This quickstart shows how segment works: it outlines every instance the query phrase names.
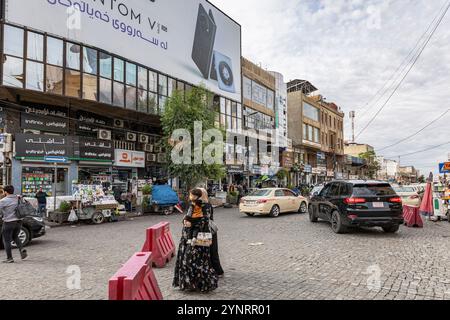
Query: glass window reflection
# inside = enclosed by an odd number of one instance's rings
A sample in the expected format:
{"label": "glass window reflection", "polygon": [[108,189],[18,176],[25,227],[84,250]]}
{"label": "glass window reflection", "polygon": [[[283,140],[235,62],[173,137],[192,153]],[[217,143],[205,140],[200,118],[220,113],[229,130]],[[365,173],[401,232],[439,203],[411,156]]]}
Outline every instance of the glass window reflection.
{"label": "glass window reflection", "polygon": [[100,52],[99,56],[100,62],[100,76],[106,78],[111,79],[112,75],[112,57],[106,53]]}
{"label": "glass window reflection", "polygon": [[4,53],[12,55],[19,57],[23,57],[24,45],[24,33],[23,29],[7,25],[4,25]]}
{"label": "glass window reflection", "polygon": [[158,91],[159,95],[167,96],[167,76],[161,75],[159,75],[158,80]]}
{"label": "glass window reflection", "polygon": [[16,58],[9,56],[4,56],[3,73],[3,85],[7,86],[18,87],[23,88],[23,82],[24,78],[23,69],[23,59]]}
{"label": "glass window reflection", "polygon": [[124,61],[120,59],[116,58],[114,58],[114,79],[115,81],[124,82]]}
{"label": "glass window reflection", "polygon": [[26,88],[31,90],[42,91],[44,90],[44,64],[30,61],[27,62],[26,71]]}
{"label": "glass window reflection", "polygon": [[85,99],[95,101],[97,100],[97,77],[93,75],[88,74],[84,74],[83,77],[83,99]]}
{"label": "glass window reflection", "polygon": [[28,32],[27,45],[27,55],[28,59],[30,59],[38,61],[43,62],[44,54],[44,39],[43,35],[36,33],[32,32]]}
{"label": "glass window reflection", "polygon": [[66,69],[65,72],[65,95],[67,96],[79,98],[81,89],[80,91],[81,80],[81,76],[80,72]]}
{"label": "glass window reflection", "polygon": [[114,82],[113,95],[113,105],[121,107],[124,107],[124,92],[125,88],[124,84],[118,82]]}
{"label": "glass window reflection", "polygon": [[126,82],[127,84],[132,86],[136,86],[136,76],[137,78],[136,69],[136,65],[135,65],[128,62],[126,64]]}
{"label": "glass window reflection", "polygon": [[101,78],[100,79],[100,88],[99,101],[106,104],[111,104],[112,102],[112,82],[113,81]]}
{"label": "glass window reflection", "polygon": [[136,110],[136,87],[128,86],[126,88],[126,108]]}
{"label": "glass window reflection", "polygon": [[66,66],[71,69],[78,70],[80,70],[80,66],[81,48],[79,45],[68,42],[66,44]]}
{"label": "glass window reflection", "polygon": [[155,93],[149,92],[149,108],[148,112],[151,114],[157,114],[157,95]]}
{"label": "glass window reflection", "polygon": [[138,91],[138,111],[146,113],[148,112],[148,93],[147,91],[142,89],[143,88],[139,88]]}
{"label": "glass window reflection", "polygon": [[158,77],[156,72],[150,71],[149,74],[149,91],[157,93],[157,82]]}
{"label": "glass window reflection", "polygon": [[147,90],[148,73],[147,69],[146,69],[142,67],[138,67],[138,84],[139,88],[146,90]]}
{"label": "glass window reflection", "polygon": [[83,49],[83,71],[90,74],[96,75],[97,73],[97,65],[98,61],[97,56],[97,50],[85,47]]}
{"label": "glass window reflection", "polygon": [[58,67],[49,65],[47,65],[46,68],[46,92],[54,94],[57,94],[62,95],[63,91],[63,68]]}
{"label": "glass window reflection", "polygon": [[47,37],[47,63],[62,67],[63,65],[63,45],[64,47],[63,41],[55,38],[49,37]]}

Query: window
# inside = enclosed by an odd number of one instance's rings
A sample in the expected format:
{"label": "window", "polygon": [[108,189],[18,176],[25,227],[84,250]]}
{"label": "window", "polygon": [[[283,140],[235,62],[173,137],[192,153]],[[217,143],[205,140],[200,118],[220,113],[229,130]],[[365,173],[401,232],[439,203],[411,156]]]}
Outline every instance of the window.
{"label": "window", "polygon": [[243,95],[245,99],[252,100],[252,81],[246,77],[243,77],[243,91],[244,89]]}
{"label": "window", "polygon": [[359,185],[354,185],[353,190],[353,196],[393,196],[396,194],[395,192],[389,184],[357,184]]}
{"label": "window", "polygon": [[54,94],[57,94],[62,95],[63,93],[63,68],[55,66],[47,65],[46,68],[46,82],[45,84],[46,88],[46,92]]}
{"label": "window", "polygon": [[27,58],[33,60],[41,62],[43,62],[44,58],[44,38],[42,34],[40,34],[32,32],[28,32],[27,37],[28,35],[27,44],[28,42],[27,49]]}
{"label": "window", "polygon": [[79,45],[68,42],[66,44],[66,67],[72,69],[76,70],[80,70],[81,49]]}
{"label": "window", "polygon": [[55,38],[49,37],[47,37],[47,63],[57,66],[63,67],[63,50],[64,46],[63,41]]}
{"label": "window", "polygon": [[149,74],[149,91],[156,93],[158,92],[157,90],[158,78],[157,73],[152,71],[150,71]]}
{"label": "window", "polygon": [[132,86],[136,86],[136,78],[137,76],[136,65],[135,65],[128,62],[126,64],[126,82],[127,84]]}
{"label": "window", "polygon": [[274,110],[274,92],[272,90],[268,90],[267,99],[267,108],[271,109],[269,110]]}
{"label": "window", "polygon": [[24,44],[24,33],[23,29],[22,29],[7,25],[4,25],[4,53],[10,55],[23,58]]}
{"label": "window", "polygon": [[97,87],[97,77],[94,75],[84,73],[83,78],[83,99],[91,100],[93,101],[97,101],[97,94],[98,96]]}
{"label": "window", "polygon": [[83,50],[83,72],[88,73],[93,75],[97,75],[97,67],[98,61],[97,54],[97,50],[92,49],[90,48],[84,47]]}
{"label": "window", "polygon": [[45,64],[36,62],[28,61],[26,67],[26,88],[29,89],[37,91],[44,91],[44,65]]}
{"label": "window", "polygon": [[18,87],[23,88],[23,59],[16,58],[9,56],[4,56],[3,75],[3,84],[7,86]]}
{"label": "window", "polygon": [[147,90],[148,74],[148,70],[142,67],[138,67],[138,87],[141,89]]}
{"label": "window", "polygon": [[112,57],[109,55],[101,52],[99,55],[100,61],[100,76],[105,78],[110,79],[112,78]]}
{"label": "window", "polygon": [[167,99],[165,96],[161,96],[160,94],[159,99],[159,113],[161,116],[164,112],[165,108],[165,106]]}
{"label": "window", "polygon": [[284,197],[285,195],[283,191],[284,190],[275,190],[275,197]]}
{"label": "window", "polygon": [[[120,59],[116,58],[114,58],[114,80],[120,82],[124,82],[124,74],[125,68],[124,61]],[[123,93],[123,90],[122,91]]]}
{"label": "window", "polygon": [[295,195],[292,191],[288,190],[283,190],[284,196],[289,197],[295,197]]}
{"label": "window", "polygon": [[175,91],[176,89],[176,80],[174,79],[169,78],[168,81],[168,96],[171,97]]}
{"label": "window", "polygon": [[148,112],[151,114],[157,114],[157,95],[155,93],[149,92],[149,99],[148,97],[149,107]]}
{"label": "window", "polygon": [[141,89],[143,88],[138,88],[138,111],[146,113],[148,113],[148,91]]}
{"label": "window", "polygon": [[120,107],[124,107],[124,101],[125,85],[122,83],[114,81],[113,88],[113,105]]}
{"label": "window", "polygon": [[67,96],[79,98],[80,96],[81,75],[80,72],[72,70],[66,69],[65,72],[65,95]]}
{"label": "window", "polygon": [[100,78],[100,86],[99,90],[100,92],[99,97],[99,101],[106,104],[111,104],[112,102],[112,81],[108,79]]}
{"label": "window", "polygon": [[335,197],[339,196],[339,190],[340,186],[339,183],[333,183],[331,186],[331,187],[327,195],[329,197]]}
{"label": "window", "polygon": [[312,141],[313,141],[313,128],[312,126],[308,126],[308,136],[307,140]]}
{"label": "window", "polygon": [[350,185],[348,184],[342,184],[341,187],[340,192],[340,196],[345,197],[343,196],[349,197],[351,196],[352,190]]}
{"label": "window", "polygon": [[136,87],[130,86],[126,86],[126,108],[129,109],[136,110],[136,100],[137,96],[136,91]]}
{"label": "window", "polygon": [[167,76],[161,75],[159,75],[158,80],[158,91],[159,95],[166,96],[167,96],[168,93],[167,82],[168,79]]}
{"label": "window", "polygon": [[314,128],[314,137],[313,141],[316,143],[320,143],[320,130],[318,128]]}
{"label": "window", "polygon": [[319,109],[305,102],[304,103],[304,109],[303,107],[304,116],[314,121],[320,122],[319,121]]}
{"label": "window", "polygon": [[252,98],[253,102],[257,103],[264,106],[267,106],[267,88],[256,83],[257,82],[252,81]]}

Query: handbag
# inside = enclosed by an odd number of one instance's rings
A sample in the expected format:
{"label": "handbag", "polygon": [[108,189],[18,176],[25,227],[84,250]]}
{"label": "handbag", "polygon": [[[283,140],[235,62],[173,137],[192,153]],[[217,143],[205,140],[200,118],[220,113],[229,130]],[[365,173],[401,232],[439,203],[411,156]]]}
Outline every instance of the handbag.
{"label": "handbag", "polygon": [[195,246],[210,247],[212,243],[212,233],[208,232],[201,232],[199,233],[198,234],[196,240],[194,244]]}
{"label": "handbag", "polygon": [[38,216],[37,211],[29,202],[25,200],[21,197],[18,197],[18,201],[17,206],[15,210],[15,214],[17,218],[21,220],[25,218],[25,217],[34,216]]}

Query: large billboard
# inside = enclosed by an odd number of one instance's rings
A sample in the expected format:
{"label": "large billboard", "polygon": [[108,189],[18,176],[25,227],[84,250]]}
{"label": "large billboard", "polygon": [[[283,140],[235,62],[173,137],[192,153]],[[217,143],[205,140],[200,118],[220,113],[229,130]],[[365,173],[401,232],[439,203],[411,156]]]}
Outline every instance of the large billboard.
{"label": "large billboard", "polygon": [[192,84],[198,85],[202,83],[211,91],[241,102],[241,26],[205,0],[27,0],[6,0],[6,21],[18,24],[102,49]]}

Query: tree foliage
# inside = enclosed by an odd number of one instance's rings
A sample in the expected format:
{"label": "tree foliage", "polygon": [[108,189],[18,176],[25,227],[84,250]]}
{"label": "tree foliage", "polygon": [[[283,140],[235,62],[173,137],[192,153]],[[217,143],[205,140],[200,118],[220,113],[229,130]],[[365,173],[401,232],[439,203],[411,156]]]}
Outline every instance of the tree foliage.
{"label": "tree foliage", "polygon": [[376,153],[373,151],[369,151],[364,153],[359,154],[359,158],[364,159],[366,162],[365,167],[367,174],[370,179],[374,179],[376,177],[377,173],[381,168],[381,167],[380,163],[376,160]]}
{"label": "tree foliage", "polygon": [[[165,146],[167,154],[167,169],[171,178],[177,177],[186,184],[188,190],[207,179],[222,179],[225,175],[225,168],[223,164],[217,164],[207,165],[204,161],[200,164],[194,164],[193,157],[195,152],[192,152],[192,164],[175,164],[172,160],[170,155],[175,145],[170,142],[170,138],[175,130],[180,129],[186,129],[191,135],[192,145],[194,142],[194,123],[198,121],[202,122],[203,133],[207,130],[215,128],[215,112],[212,106],[212,95],[203,87],[195,87],[188,91],[183,96],[182,92],[175,92],[166,104],[164,112],[161,119],[163,129]],[[194,150],[193,144],[191,149]]]}

